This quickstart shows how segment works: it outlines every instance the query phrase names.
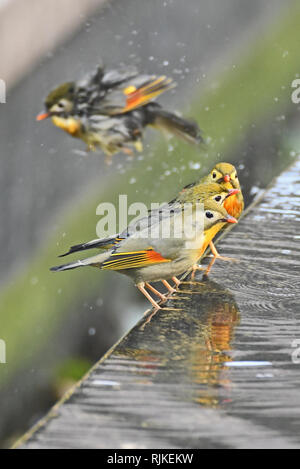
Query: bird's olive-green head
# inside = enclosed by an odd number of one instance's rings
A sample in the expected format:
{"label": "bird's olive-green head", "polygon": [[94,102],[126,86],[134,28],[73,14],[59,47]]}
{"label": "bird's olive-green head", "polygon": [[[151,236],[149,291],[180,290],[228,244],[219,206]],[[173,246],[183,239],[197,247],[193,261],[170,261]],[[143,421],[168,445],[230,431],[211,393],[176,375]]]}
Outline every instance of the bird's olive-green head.
{"label": "bird's olive-green head", "polygon": [[229,197],[239,192],[239,189],[228,189],[224,183],[219,184],[217,183],[200,183],[188,188],[183,190],[179,195],[178,200],[183,203],[188,202],[202,202],[206,200],[211,200],[216,202],[221,205],[223,205],[224,201]]}
{"label": "bird's olive-green head", "polygon": [[205,231],[210,229],[216,225],[220,224],[229,223],[237,223],[236,219],[228,214],[224,207],[223,207],[218,203],[212,200],[206,200],[204,203],[204,209],[205,213],[204,226]]}
{"label": "bird's olive-green head", "polygon": [[72,81],[61,85],[56,88],[50,92],[45,101],[46,112],[41,113],[37,116],[37,120],[42,120],[48,117],[53,116],[62,116],[67,117],[71,114],[74,107],[75,85]]}
{"label": "bird's olive-green head", "polygon": [[240,185],[236,168],[231,164],[229,163],[218,163],[211,172],[208,178],[210,182],[224,183],[231,184],[232,187],[236,189],[240,189]]}

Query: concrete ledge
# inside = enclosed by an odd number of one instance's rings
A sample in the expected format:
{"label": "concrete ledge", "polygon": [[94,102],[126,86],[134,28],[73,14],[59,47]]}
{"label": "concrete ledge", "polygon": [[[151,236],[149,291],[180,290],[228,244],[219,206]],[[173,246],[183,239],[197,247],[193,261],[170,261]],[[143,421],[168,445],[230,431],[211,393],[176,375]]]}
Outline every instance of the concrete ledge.
{"label": "concrete ledge", "polygon": [[106,0],[18,0],[1,0],[0,5],[0,78],[6,81],[8,87],[10,88],[39,60],[42,55],[56,47],[61,42],[73,33],[85,19],[89,15],[96,9],[100,7]]}
{"label": "concrete ledge", "polygon": [[164,308],[148,322],[149,316],[144,318],[124,337],[107,354],[65,399],[16,446],[24,448],[121,448],[298,448],[300,441],[300,405],[299,390],[300,368],[292,358],[293,344],[300,326],[299,307],[300,293],[299,282],[300,256],[298,227],[300,211],[300,158],[292,167],[282,174],[239,224],[220,244],[221,253],[239,258],[239,263],[216,263],[209,280],[200,277],[194,282],[185,282]]}

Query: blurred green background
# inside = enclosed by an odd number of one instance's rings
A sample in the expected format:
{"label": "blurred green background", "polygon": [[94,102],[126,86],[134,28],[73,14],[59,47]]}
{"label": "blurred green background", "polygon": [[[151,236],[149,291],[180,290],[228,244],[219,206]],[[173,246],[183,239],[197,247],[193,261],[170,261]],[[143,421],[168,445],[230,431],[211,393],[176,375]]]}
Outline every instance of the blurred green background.
{"label": "blurred green background", "polygon": [[[138,201],[148,204],[171,200],[183,185],[192,182],[211,169],[215,161],[229,161],[237,165],[247,204],[297,156],[300,148],[299,129],[299,107],[291,102],[291,83],[300,74],[300,6],[298,1],[190,0],[187,7],[181,0],[115,0],[104,2],[83,2],[74,9],[74,26],[59,30],[55,41],[46,42],[38,57],[28,58],[28,66],[16,71],[10,62],[7,103],[0,105],[0,174],[2,191],[0,236],[2,249],[0,272],[0,339],[5,340],[7,349],[7,364],[0,364],[0,439],[5,447],[37,420],[142,314],[147,304],[128,279],[116,274],[86,269],[54,275],[48,268],[58,263],[57,256],[74,244],[95,238],[97,221],[96,208],[100,202],[117,203],[119,194],[127,194],[129,204]],[[121,155],[116,156],[111,167],[105,166],[102,152],[86,155],[84,145],[56,129],[49,122],[37,124],[34,117],[43,108],[43,99],[49,90],[59,82],[79,78],[102,61],[109,66],[118,66],[121,62],[137,64],[142,71],[171,75],[179,86],[159,99],[169,108],[195,118],[203,130],[206,144],[195,148],[172,140],[160,139],[155,131],[147,130],[145,152],[134,159]],[[30,52],[34,38],[34,24],[44,22],[43,12],[34,8],[35,1],[25,0],[28,4],[27,21],[32,21],[32,36],[23,47]],[[20,13],[7,15],[0,7],[0,21],[7,26],[7,42]],[[51,2],[62,25],[68,0],[61,0],[60,7]],[[45,35],[54,32],[57,25],[53,14],[53,22],[45,28]],[[6,74],[0,67],[0,78]],[[81,12],[85,4],[93,4]]]}

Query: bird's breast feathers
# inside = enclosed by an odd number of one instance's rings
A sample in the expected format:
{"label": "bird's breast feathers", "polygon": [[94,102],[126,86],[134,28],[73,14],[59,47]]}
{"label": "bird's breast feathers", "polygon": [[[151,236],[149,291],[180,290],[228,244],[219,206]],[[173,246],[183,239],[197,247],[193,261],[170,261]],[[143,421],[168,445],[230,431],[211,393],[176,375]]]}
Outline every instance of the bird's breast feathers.
{"label": "bird's breast feathers", "polygon": [[203,240],[202,244],[199,245],[198,254],[198,259],[202,257],[202,256],[205,252],[209,244],[214,238],[220,230],[224,225],[225,224],[220,224],[218,223],[213,226],[209,229],[207,229],[204,233]]}
{"label": "bird's breast feathers", "polygon": [[53,124],[71,135],[75,137],[79,135],[81,129],[81,125],[79,120],[75,119],[74,117],[70,117],[66,118],[57,116],[53,116],[52,119]]}
{"label": "bird's breast feathers", "polygon": [[236,218],[239,218],[243,210],[244,205],[242,201],[235,195],[232,196],[227,198],[224,203],[224,207],[228,213],[232,216]]}

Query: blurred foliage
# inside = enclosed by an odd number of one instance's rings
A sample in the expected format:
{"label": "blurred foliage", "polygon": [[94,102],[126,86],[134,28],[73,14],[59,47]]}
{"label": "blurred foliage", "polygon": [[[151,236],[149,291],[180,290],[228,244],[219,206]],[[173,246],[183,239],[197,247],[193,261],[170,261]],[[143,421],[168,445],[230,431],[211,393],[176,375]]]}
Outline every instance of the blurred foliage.
{"label": "blurred foliage", "polygon": [[55,371],[55,379],[59,381],[62,380],[67,380],[65,379],[76,381],[80,380],[83,375],[88,372],[92,365],[91,361],[80,358],[75,358],[73,359],[69,359],[65,361],[58,366]]}
{"label": "blurred foliage", "polygon": [[[229,72],[222,76],[216,76],[207,90],[199,90],[190,113],[195,116],[209,141],[206,147],[198,148],[174,142],[174,149],[170,152],[170,143],[161,140],[154,151],[150,151],[144,160],[137,159],[124,174],[116,173],[100,187],[90,187],[79,203],[65,207],[57,223],[60,228],[36,254],[36,258],[18,278],[12,280],[2,293],[0,299],[1,338],[6,340],[9,365],[0,376],[0,385],[8,382],[18,370],[26,368],[59,328],[67,313],[71,314],[73,308],[83,296],[88,299],[97,291],[101,294],[101,280],[103,274],[92,269],[84,269],[68,274],[51,274],[48,269],[56,263],[57,255],[66,250],[69,246],[94,237],[97,220],[95,213],[96,206],[101,202],[108,201],[117,205],[119,194],[128,194],[129,203],[139,200],[146,203],[170,200],[183,185],[200,177],[199,168],[204,172],[212,167],[216,160],[226,159],[234,162],[229,155],[247,135],[254,125],[259,126],[272,115],[281,115],[291,104],[291,82],[299,71],[300,6],[297,4],[287,17],[260,38],[245,57]],[[63,368],[75,379],[87,368],[76,361]]]}
{"label": "blurred foliage", "polygon": [[57,400],[63,397],[64,394],[84,376],[93,365],[90,361],[82,358],[72,358],[74,359],[69,359],[59,364],[59,366],[55,368],[53,383],[54,391],[56,399]]}

